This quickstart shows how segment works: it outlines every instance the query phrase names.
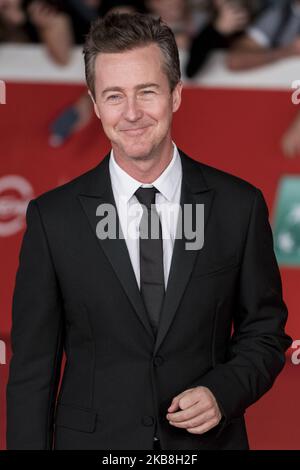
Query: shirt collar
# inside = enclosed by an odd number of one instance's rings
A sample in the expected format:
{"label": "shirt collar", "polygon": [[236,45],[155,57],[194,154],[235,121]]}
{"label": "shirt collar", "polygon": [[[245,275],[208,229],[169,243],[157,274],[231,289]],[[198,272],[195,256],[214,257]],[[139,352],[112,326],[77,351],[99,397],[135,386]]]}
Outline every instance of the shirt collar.
{"label": "shirt collar", "polygon": [[109,164],[112,184],[117,190],[118,194],[124,198],[127,203],[140,186],[147,187],[154,185],[158,190],[168,201],[172,202],[176,190],[180,181],[182,173],[181,162],[177,146],[173,143],[173,156],[171,161],[161,175],[154,181],[150,184],[144,184],[132,177],[119,166],[114,157],[113,149],[111,150]]}

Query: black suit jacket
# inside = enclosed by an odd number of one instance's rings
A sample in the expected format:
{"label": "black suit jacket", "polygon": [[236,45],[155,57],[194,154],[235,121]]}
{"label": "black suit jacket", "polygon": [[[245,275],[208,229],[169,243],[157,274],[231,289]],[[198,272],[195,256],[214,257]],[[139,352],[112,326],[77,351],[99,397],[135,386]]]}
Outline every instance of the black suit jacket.
{"label": "black suit jacket", "polygon": [[[248,449],[248,443],[244,420],[245,410],[269,390],[285,363],[285,352],[292,340],[284,331],[288,311],[283,301],[280,276],[273,250],[273,243],[267,208],[260,190],[238,178],[193,160],[180,151],[183,171],[181,204],[205,204],[205,241],[202,250],[185,250],[185,239],[176,239],[166,294],[157,336],[154,337],[138,288],[124,239],[100,239],[96,236],[97,208],[101,203],[114,203],[109,172],[109,154],[93,169],[73,180],[30,201],[27,211],[27,227],[22,244],[13,300],[12,356],[7,393],[7,449],[90,449],[152,449],[155,426],[163,449]],[[166,418],[167,410],[174,396],[196,385],[206,386],[213,392],[223,413],[223,419],[216,427],[201,436],[170,425]],[[56,404],[63,350],[66,355],[66,364]]]}

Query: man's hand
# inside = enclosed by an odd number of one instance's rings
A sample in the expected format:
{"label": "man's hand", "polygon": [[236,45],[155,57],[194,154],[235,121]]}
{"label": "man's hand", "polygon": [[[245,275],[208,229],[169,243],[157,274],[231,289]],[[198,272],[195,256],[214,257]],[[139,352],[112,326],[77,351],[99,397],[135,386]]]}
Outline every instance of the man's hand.
{"label": "man's hand", "polygon": [[28,8],[28,12],[30,19],[35,26],[40,29],[45,29],[53,27],[56,23],[66,19],[66,15],[58,11],[50,5],[47,4],[41,0],[34,0]]}
{"label": "man's hand", "polygon": [[214,0],[217,7],[217,17],[214,25],[217,31],[221,34],[226,35],[230,35],[242,31],[246,27],[250,20],[249,15],[246,9],[236,5],[230,3],[226,0]]}
{"label": "man's hand", "polygon": [[291,46],[287,46],[290,51],[290,55],[293,56],[299,56],[300,54],[300,36],[297,36],[294,40],[290,45]]}
{"label": "man's hand", "polygon": [[41,40],[45,45],[50,55],[55,62],[60,65],[67,65],[70,60],[72,52],[72,46],[74,41],[70,18],[63,12],[58,10],[49,4],[42,0],[35,0],[28,6],[28,14],[31,22],[35,25]]}
{"label": "man's hand", "polygon": [[195,434],[202,434],[208,431],[217,425],[220,421],[222,417],[220,409],[214,396],[208,388],[201,386],[199,386],[194,388],[188,389],[177,396],[173,398],[172,402],[168,410],[167,418],[170,424],[180,428],[184,428],[189,432]]}

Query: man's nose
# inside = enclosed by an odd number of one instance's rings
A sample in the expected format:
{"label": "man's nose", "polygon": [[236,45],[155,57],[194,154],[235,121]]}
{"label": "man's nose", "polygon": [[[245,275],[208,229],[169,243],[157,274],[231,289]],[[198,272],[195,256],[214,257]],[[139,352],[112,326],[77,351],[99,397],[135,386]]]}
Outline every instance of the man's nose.
{"label": "man's nose", "polygon": [[138,120],[143,116],[143,112],[136,98],[128,98],[126,104],[123,114],[125,119],[129,121],[133,121],[133,122]]}

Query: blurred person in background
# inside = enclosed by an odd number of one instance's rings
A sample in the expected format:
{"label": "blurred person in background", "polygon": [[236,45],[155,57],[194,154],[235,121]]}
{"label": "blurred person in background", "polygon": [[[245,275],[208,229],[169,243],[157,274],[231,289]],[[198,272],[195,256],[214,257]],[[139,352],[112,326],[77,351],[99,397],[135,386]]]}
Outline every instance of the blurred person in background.
{"label": "blurred person in background", "polygon": [[145,3],[149,13],[156,17],[160,17],[172,30],[175,36],[176,42],[179,49],[185,49],[189,47],[192,36],[195,32],[196,20],[192,6],[192,2],[184,0],[146,0]]}
{"label": "blurred person in background", "polygon": [[203,12],[204,20],[202,26],[193,40],[191,46],[185,72],[188,78],[194,77],[205,63],[212,51],[219,49],[227,49],[232,45],[235,40],[241,36],[247,26],[249,25],[250,21],[263,5],[262,1],[250,0],[214,0],[206,3],[206,7]]}
{"label": "blurred person in background", "polygon": [[79,45],[83,43],[87,34],[89,30],[90,24],[99,14],[103,1],[101,0],[64,0],[64,7],[70,18],[72,26],[74,41],[74,43]]}
{"label": "blurred person in background", "polygon": [[245,70],[273,63],[285,58],[296,56],[300,57],[300,0],[284,0],[276,2],[268,8],[255,20],[240,39],[234,45],[228,57],[228,65],[231,70]]}
{"label": "blurred person in background", "polygon": [[50,56],[55,63],[61,65],[65,65],[70,61],[73,38],[71,23],[68,14],[64,11],[62,3],[58,0],[33,0],[28,1],[16,0],[0,0],[0,42],[32,42],[36,43],[40,42],[44,44]]}

